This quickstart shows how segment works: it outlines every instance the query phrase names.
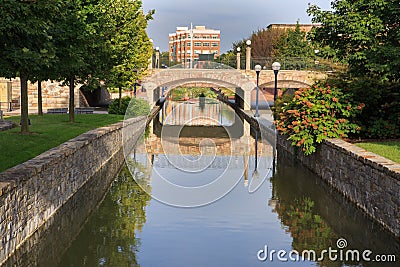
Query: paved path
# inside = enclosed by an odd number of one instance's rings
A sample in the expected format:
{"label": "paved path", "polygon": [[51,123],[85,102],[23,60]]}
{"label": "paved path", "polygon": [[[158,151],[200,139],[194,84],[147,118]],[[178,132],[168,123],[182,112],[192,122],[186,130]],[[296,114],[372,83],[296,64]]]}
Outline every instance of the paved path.
{"label": "paved path", "polygon": [[[21,109],[16,109],[12,111],[4,111],[4,116],[19,116],[21,111],[19,110]],[[99,108],[95,107],[93,113],[94,114],[108,114],[108,112],[106,108]],[[36,115],[38,114],[38,110],[33,109],[29,109],[29,114],[32,115]],[[46,110],[44,110],[44,114],[46,114]]]}
{"label": "paved path", "polygon": [[13,126],[12,122],[4,120],[2,121],[0,121],[0,131],[4,131],[12,128]]}

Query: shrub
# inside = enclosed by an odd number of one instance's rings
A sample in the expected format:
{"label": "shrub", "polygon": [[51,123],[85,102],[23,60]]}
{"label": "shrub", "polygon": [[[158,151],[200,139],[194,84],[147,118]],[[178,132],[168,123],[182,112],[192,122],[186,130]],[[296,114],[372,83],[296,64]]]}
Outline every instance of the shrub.
{"label": "shrub", "polygon": [[108,109],[109,114],[119,114],[121,115],[128,114],[133,117],[136,116],[147,116],[150,112],[150,106],[148,102],[146,100],[137,98],[133,98],[126,96],[121,99],[121,104],[122,102],[121,108],[119,108],[119,99],[115,99],[111,104]]}
{"label": "shrub", "polygon": [[359,126],[351,121],[358,112],[363,108],[364,104],[356,105],[351,104],[349,95],[344,94],[340,89],[331,86],[326,83],[318,82],[309,88],[305,88],[297,90],[291,100],[284,106],[279,114],[279,118],[276,122],[278,131],[283,134],[288,135],[288,140],[291,140],[293,146],[301,147],[305,154],[308,155],[316,151],[317,144],[322,142],[323,139],[330,138],[341,138],[346,137],[350,133],[354,133],[360,130]]}
{"label": "shrub", "polygon": [[362,111],[356,118],[358,122],[362,127],[361,136],[369,138],[400,138],[400,85],[387,82],[381,82],[368,78],[353,79],[347,86],[348,90],[352,94],[355,101],[365,103],[365,107]]}

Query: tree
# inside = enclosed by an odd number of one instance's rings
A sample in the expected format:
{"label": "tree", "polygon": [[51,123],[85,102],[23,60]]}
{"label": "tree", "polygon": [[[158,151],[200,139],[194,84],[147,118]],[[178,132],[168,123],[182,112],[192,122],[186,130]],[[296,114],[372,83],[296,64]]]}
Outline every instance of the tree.
{"label": "tree", "polygon": [[324,11],[315,5],[309,6],[307,11],[309,15],[313,16],[312,22],[317,23],[321,23],[321,27],[315,28],[312,37],[313,40],[321,43],[322,47],[327,46],[331,49],[330,51],[331,56],[348,62],[349,66],[350,74],[357,76],[372,76],[378,79],[393,81],[398,81],[400,78],[400,34],[399,28],[400,14],[400,10],[398,1],[390,0],[336,0],[331,3],[332,10]]}
{"label": "tree", "polygon": [[119,88],[119,105],[121,108],[121,96],[122,88],[131,86],[138,80],[140,76],[147,68],[149,63],[148,60],[152,55],[152,45],[145,30],[148,22],[152,17],[154,11],[150,11],[147,15],[142,12],[142,1],[138,0],[133,1],[127,0],[116,1],[110,0],[104,0],[106,8],[103,14],[107,19],[107,27],[109,32],[112,32],[112,37],[106,42],[112,54],[112,68],[107,76],[107,84]]}
{"label": "tree", "polygon": [[94,78],[102,75],[108,67],[110,63],[108,59],[110,55],[105,44],[107,35],[104,29],[105,20],[102,16],[103,9],[101,0],[67,0],[65,3],[64,15],[59,19],[55,29],[58,33],[58,38],[56,39],[57,55],[60,60],[56,67],[60,79],[69,85],[69,118],[70,122],[74,122],[75,118],[74,111],[74,93],[75,83],[79,82],[83,84],[91,82]]}
{"label": "tree", "polygon": [[285,34],[281,34],[274,45],[274,56],[284,58],[293,58],[297,57],[302,58],[312,58],[314,54],[312,48],[310,44],[306,39],[306,32],[300,30],[300,26],[298,22],[297,22],[295,30],[288,29]]}
{"label": "tree", "polygon": [[50,29],[54,26],[56,20],[60,15],[63,8],[63,1],[59,0],[37,1],[24,1],[11,0],[0,2],[0,15],[2,19],[0,21],[0,75],[10,78],[20,77],[21,89],[21,134],[29,134],[28,117],[28,80],[34,76],[42,67],[48,67],[56,61],[54,42],[53,37],[50,33]]}
{"label": "tree", "polygon": [[251,37],[252,46],[252,56],[255,58],[262,58],[275,57],[277,53],[276,51],[278,46],[279,41],[286,36],[286,30],[270,28],[272,29],[265,28],[253,33]]}

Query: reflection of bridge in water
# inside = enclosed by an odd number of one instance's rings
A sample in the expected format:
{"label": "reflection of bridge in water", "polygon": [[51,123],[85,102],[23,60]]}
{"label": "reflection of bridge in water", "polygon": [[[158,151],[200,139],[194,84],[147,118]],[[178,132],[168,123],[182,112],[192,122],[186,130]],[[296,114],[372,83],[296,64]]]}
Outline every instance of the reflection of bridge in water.
{"label": "reflection of bridge in water", "polygon": [[[198,155],[202,154],[207,155],[226,156],[230,155],[234,156],[245,155],[255,155],[255,141],[253,138],[244,136],[240,138],[231,139],[227,138],[216,137],[212,139],[212,143],[205,142],[206,138],[196,137],[190,137],[170,138],[171,139],[165,138],[163,140],[155,135],[146,139],[145,144],[147,153],[156,155],[161,154],[165,154]],[[259,140],[259,145],[257,151],[259,155],[272,154],[272,147],[269,145],[263,145]]]}
{"label": "reflection of bridge in water", "polygon": [[160,111],[151,124],[153,133],[160,138],[163,134],[163,138],[172,136],[177,137],[207,137],[211,138],[215,137],[234,138],[240,138],[244,135],[243,120],[236,115],[234,110],[227,105],[214,99],[204,99],[196,99],[183,102],[166,101]]}
{"label": "reflection of bridge in water", "polygon": [[[159,182],[162,177],[169,177],[173,181],[181,179],[185,182],[189,181],[192,173],[202,173],[206,176],[215,177],[222,175],[228,175],[227,180],[231,174],[223,174],[233,172],[243,178],[246,186],[250,177],[264,177],[273,171],[273,165],[275,152],[273,146],[260,136],[259,130],[238,116],[232,108],[225,104],[214,100],[207,102],[201,107],[200,101],[190,100],[186,103],[166,102],[162,110],[153,120],[150,124],[150,133],[141,146],[137,146],[134,153],[134,158],[139,159],[149,170],[149,174]],[[193,118],[206,113],[216,124],[212,125],[199,125],[200,121],[194,122]]]}
{"label": "reflection of bridge in water", "polygon": [[174,125],[197,126],[229,126],[233,124],[235,119],[235,112],[227,106],[218,101],[218,100],[206,98],[200,98],[196,99],[193,99],[183,102],[166,101],[160,113],[159,118],[160,123],[164,125]]}

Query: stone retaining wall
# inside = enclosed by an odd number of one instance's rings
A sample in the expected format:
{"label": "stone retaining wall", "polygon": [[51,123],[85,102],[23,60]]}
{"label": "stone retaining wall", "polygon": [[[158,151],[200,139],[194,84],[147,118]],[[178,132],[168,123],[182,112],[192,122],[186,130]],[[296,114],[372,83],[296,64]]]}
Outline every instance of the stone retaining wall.
{"label": "stone retaining wall", "polygon": [[[122,131],[123,127],[132,134],[128,137],[124,136],[124,149],[132,149],[143,132],[145,127],[146,117],[138,117],[106,127],[93,130],[81,135],[26,162],[0,173],[0,235],[1,239],[0,254],[0,265],[6,261],[13,253],[35,234],[48,222],[52,220],[61,208],[72,199],[74,195],[81,191],[87,183],[92,183],[92,179],[109,179],[109,185],[113,179],[109,177],[95,176],[107,165],[111,164],[116,171],[119,167],[115,165],[115,161],[120,167],[123,163]],[[107,186],[103,186],[98,190],[106,192]]]}
{"label": "stone retaining wall", "polygon": [[400,237],[400,164],[394,162],[339,139],[334,139],[324,140],[315,153],[309,156],[305,156],[302,152],[291,145],[291,141],[286,140],[285,136],[278,136],[278,152],[282,149],[296,157],[304,165],[314,172],[353,203],[354,203],[372,218],[397,237]]}

